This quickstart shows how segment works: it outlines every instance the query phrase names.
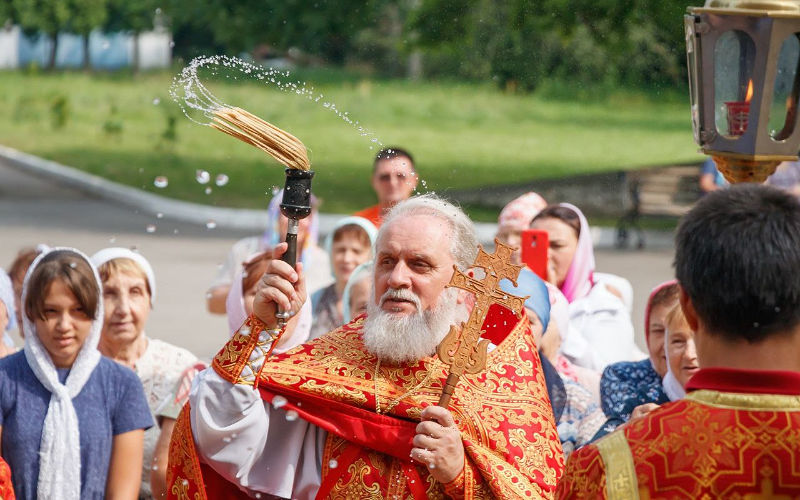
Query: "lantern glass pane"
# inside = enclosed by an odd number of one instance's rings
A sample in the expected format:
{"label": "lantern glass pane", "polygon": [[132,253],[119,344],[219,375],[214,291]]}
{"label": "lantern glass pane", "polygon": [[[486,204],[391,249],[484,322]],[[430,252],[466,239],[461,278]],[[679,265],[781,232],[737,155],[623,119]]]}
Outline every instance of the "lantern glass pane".
{"label": "lantern glass pane", "polygon": [[685,32],[687,51],[687,61],[691,114],[695,142],[700,144],[699,132],[700,128],[700,115],[698,91],[698,70],[697,66],[698,56],[698,42],[695,30],[695,16],[691,15],[685,15]]}
{"label": "lantern glass pane", "polygon": [[749,112],[753,91],[753,84],[752,79],[756,49],[753,41],[748,34],[742,31],[732,30],[721,35],[716,42],[714,52],[715,125],[719,134],[732,138],[737,138],[745,133],[747,129]]}
{"label": "lantern glass pane", "polygon": [[793,133],[795,125],[800,84],[798,76],[798,66],[800,62],[800,40],[797,33],[786,38],[782,44],[778,58],[773,97],[769,113],[769,133],[773,140],[780,141],[787,139]]}

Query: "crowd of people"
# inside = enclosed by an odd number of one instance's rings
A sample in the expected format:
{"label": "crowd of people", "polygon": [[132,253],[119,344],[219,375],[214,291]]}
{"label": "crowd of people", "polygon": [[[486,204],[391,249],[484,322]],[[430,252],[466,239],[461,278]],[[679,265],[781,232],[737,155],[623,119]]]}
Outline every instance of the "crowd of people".
{"label": "crowd of people", "polygon": [[[708,194],[682,221],[676,236],[675,278],[650,291],[634,290],[625,278],[596,270],[591,231],[582,210],[569,203],[550,204],[534,192],[511,200],[499,214],[496,239],[516,250],[502,267],[474,269],[469,280],[517,269],[486,294],[523,297],[523,310],[493,305],[479,322],[486,369],[462,374],[448,406],[437,406],[449,369],[433,355],[452,325],[472,323],[476,299],[464,290],[446,287],[455,267],[469,269],[479,249],[472,223],[459,208],[433,195],[414,195],[418,177],[410,152],[389,147],[376,155],[371,178],[379,203],[336,222],[319,246],[318,201],[298,229],[298,269],[280,261],[288,222],[279,209],[282,191],[272,197],[265,234],[236,241],[205,296],[208,311],[228,316],[229,340],[212,360],[201,360],[184,348],[153,338],[144,331],[157,296],[155,271],[143,254],[125,248],[106,248],[89,257],[77,249],[44,246],[22,250],[0,280],[0,498],[232,498],[238,495],[269,498],[469,498],[632,498],[644,491],[652,498],[717,498],[767,492],[797,495],[800,491],[793,465],[800,456],[795,436],[800,426],[800,290],[789,277],[800,271],[800,203],[788,194],[765,186],[738,186]],[[547,274],[540,277],[521,263],[521,234],[529,228],[548,233]],[[636,346],[631,314],[633,297],[646,299],[644,325],[646,353]],[[6,332],[17,329],[25,344],[18,350]],[[278,322],[278,309],[292,314],[286,322]]]}

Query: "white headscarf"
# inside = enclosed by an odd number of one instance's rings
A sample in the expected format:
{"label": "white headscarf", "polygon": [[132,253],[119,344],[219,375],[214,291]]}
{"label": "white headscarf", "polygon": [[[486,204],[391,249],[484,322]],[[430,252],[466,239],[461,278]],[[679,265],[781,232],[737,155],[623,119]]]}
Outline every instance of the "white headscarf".
{"label": "white headscarf", "polygon": [[153,307],[156,299],[156,284],[154,272],[148,260],[138,253],[128,249],[119,247],[111,247],[100,250],[91,257],[92,262],[98,269],[104,264],[112,260],[119,259],[129,259],[135,262],[141,269],[144,273],[146,277],[150,291],[150,306]]}
{"label": "white headscarf", "polygon": [[355,216],[347,216],[337,221],[334,226],[327,235],[325,240],[324,247],[331,261],[331,273],[335,279],[334,271],[335,267],[333,261],[333,238],[336,232],[341,228],[347,225],[356,225],[365,231],[369,239],[372,253],[374,254],[374,247],[377,234],[377,229],[373,223],[363,217]]}
{"label": "white headscarf", "polygon": [[21,303],[26,303],[30,278],[43,259],[55,252],[68,252],[87,262],[93,273],[98,292],[98,302],[95,316],[92,321],[90,332],[83,344],[64,384],[59,381],[55,365],[39,338],[34,325],[26,313],[22,312],[25,337],[24,353],[27,361],[38,380],[51,394],[39,448],[40,465],[36,497],[46,499],[57,498],[67,500],[76,500],[80,499],[81,473],[80,441],[78,420],[72,399],[79,394],[102,357],[97,349],[102,327],[103,315],[102,288],[97,271],[87,256],[73,248],[56,247],[45,250],[33,261],[24,279]]}
{"label": "white headscarf", "polygon": [[350,308],[350,300],[351,290],[354,285],[365,279],[369,279],[371,276],[373,265],[373,261],[371,260],[361,264],[354,269],[349,278],[343,292],[342,304],[343,312],[343,317],[345,324],[350,322],[353,318]]}

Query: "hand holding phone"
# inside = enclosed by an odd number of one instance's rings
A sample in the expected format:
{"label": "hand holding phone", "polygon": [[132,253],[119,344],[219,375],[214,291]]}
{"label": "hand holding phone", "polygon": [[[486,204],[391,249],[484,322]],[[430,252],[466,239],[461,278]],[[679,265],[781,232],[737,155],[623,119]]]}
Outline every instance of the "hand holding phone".
{"label": "hand holding phone", "polygon": [[548,260],[549,238],[547,231],[537,229],[526,229],[521,234],[521,259],[523,263],[542,279],[547,281],[548,275]]}

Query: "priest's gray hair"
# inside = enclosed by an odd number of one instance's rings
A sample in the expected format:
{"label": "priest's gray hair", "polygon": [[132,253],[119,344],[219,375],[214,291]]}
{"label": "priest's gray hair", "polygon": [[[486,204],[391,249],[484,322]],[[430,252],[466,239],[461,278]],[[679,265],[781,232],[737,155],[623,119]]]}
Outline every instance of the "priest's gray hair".
{"label": "priest's gray hair", "polygon": [[460,269],[464,270],[472,266],[478,251],[478,241],[473,223],[461,209],[453,204],[433,194],[425,194],[412,197],[395,205],[386,215],[376,238],[376,242],[379,242],[385,230],[394,220],[409,216],[424,215],[436,217],[448,223],[451,230],[451,255]]}

